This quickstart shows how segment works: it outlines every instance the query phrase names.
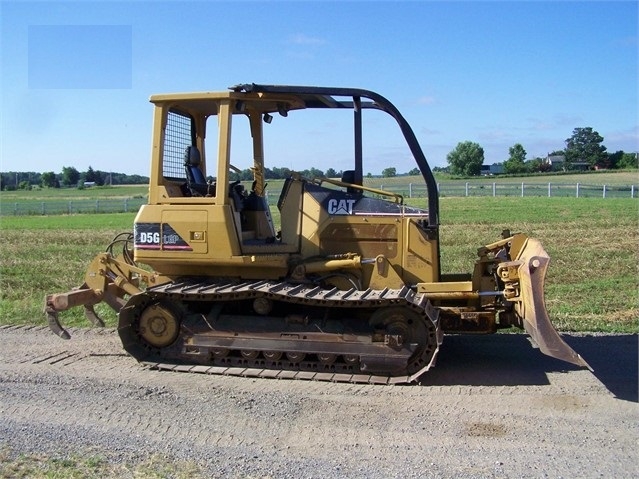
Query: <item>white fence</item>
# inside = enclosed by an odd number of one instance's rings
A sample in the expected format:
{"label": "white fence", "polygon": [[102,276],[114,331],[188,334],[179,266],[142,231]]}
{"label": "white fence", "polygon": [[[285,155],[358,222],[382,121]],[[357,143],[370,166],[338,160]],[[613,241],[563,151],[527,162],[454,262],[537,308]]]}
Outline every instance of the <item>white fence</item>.
{"label": "white fence", "polygon": [[[439,197],[504,196],[537,197],[560,197],[591,198],[595,197],[604,198],[636,198],[638,194],[637,185],[603,185],[552,183],[534,183],[468,182],[464,183],[458,182],[438,183]],[[404,185],[382,185],[380,189],[397,193],[409,198],[428,196],[425,185],[411,184]]]}
{"label": "white fence", "polygon": [[0,202],[0,216],[35,215],[52,215],[86,213],[107,213],[134,212],[138,210],[140,206],[147,203],[146,198],[121,198],[117,199],[77,200],[69,201],[52,200],[42,201],[6,202]]}
{"label": "white fence", "polygon": [[[543,184],[537,183],[465,182],[438,183],[440,197],[479,197],[483,196],[504,197],[564,197],[587,198],[639,198],[639,192],[636,185],[602,185],[551,183]],[[33,215],[55,215],[62,214],[136,212],[147,200],[143,198],[125,198],[123,199],[110,199],[61,201],[57,200],[13,202],[0,202],[0,216]],[[409,183],[408,184],[382,185],[379,189],[403,195],[407,198],[427,197],[426,185]],[[270,191],[267,198],[270,205],[275,205],[280,191]]]}

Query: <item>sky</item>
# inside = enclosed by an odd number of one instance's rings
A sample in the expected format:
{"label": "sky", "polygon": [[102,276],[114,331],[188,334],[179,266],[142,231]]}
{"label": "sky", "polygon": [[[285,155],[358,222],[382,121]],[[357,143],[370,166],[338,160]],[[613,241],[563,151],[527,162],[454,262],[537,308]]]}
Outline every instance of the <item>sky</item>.
{"label": "sky", "polygon": [[[609,152],[639,150],[638,103],[638,1],[601,1],[463,1],[249,2],[181,1],[147,2],[141,1],[65,2],[0,0],[0,171],[61,172],[64,166],[149,176],[152,112],[149,96],[156,93],[224,90],[239,83],[351,87],[372,90],[391,100],[410,123],[432,168],[446,166],[446,156],[459,142],[472,141],[483,146],[486,165],[507,160],[509,147],[521,143],[529,160],[562,149],[576,127],[591,127],[600,133]],[[329,118],[322,112],[314,117],[306,113],[298,119],[291,114],[272,130],[283,143],[270,150],[267,130],[266,165],[302,170],[309,167],[347,169],[353,150],[348,130],[353,122]],[[376,117],[365,124],[365,172],[375,174],[392,165],[400,174],[416,167],[394,125]],[[240,140],[233,150],[240,168],[248,167],[250,152]],[[293,133],[284,132],[284,120]]]}

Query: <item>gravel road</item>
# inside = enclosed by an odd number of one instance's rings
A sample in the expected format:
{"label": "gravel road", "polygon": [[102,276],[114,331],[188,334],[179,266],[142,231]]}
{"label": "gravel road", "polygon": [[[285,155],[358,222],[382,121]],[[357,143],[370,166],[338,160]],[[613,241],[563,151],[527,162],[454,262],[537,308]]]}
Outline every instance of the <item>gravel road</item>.
{"label": "gravel road", "polygon": [[531,347],[525,335],[498,335],[482,337],[446,337],[435,369],[423,376],[420,385],[388,386],[242,378],[146,370],[122,351],[117,334],[112,329],[72,330],[72,340],[62,341],[43,327],[1,327],[0,332],[0,445],[15,454],[43,452],[50,455],[98,454],[113,462],[138,461],[155,454],[171,459],[193,461],[210,477],[294,478],[491,477],[639,477],[639,408],[637,393],[637,335],[565,336],[566,341],[592,365],[594,373],[548,358]]}

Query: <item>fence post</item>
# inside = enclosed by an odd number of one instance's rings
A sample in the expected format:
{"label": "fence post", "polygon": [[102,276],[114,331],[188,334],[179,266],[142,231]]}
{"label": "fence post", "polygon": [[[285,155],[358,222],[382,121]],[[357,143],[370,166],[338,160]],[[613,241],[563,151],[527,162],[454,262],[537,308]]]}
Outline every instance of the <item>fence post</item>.
{"label": "fence post", "polygon": [[45,213],[45,202],[41,202],[41,213],[44,217]]}
{"label": "fence post", "polygon": [[603,198],[606,198],[606,186],[604,183],[603,188]]}
{"label": "fence post", "polygon": [[439,194],[441,187],[440,189],[440,184],[438,181],[437,186],[437,191]]}
{"label": "fence post", "polygon": [[524,197],[524,182],[522,182],[521,185],[521,197]]}
{"label": "fence post", "polygon": [[469,195],[469,184],[467,181],[465,184],[465,196],[468,197]]}
{"label": "fence post", "polygon": [[14,203],[14,215],[17,216],[18,212],[18,203],[16,203],[18,202]]}
{"label": "fence post", "polygon": [[124,212],[127,213],[128,213],[128,198],[125,198],[124,201]]}
{"label": "fence post", "polygon": [[550,199],[551,195],[551,184],[549,181],[548,186],[548,196]]}
{"label": "fence post", "polygon": [[635,184],[631,185],[631,198],[634,198],[634,189],[635,189],[634,185]]}
{"label": "fence post", "polygon": [[579,198],[579,193],[580,185],[578,182],[576,185],[576,197]]}
{"label": "fence post", "polygon": [[412,183],[409,183],[409,198],[412,198]]}

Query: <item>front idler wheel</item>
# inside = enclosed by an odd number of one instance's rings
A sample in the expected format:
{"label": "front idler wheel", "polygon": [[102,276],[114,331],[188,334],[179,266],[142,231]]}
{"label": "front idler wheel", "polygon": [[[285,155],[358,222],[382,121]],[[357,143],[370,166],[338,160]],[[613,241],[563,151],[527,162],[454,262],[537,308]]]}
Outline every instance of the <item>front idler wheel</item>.
{"label": "front idler wheel", "polygon": [[396,307],[384,308],[378,309],[371,317],[370,324],[375,330],[384,332],[384,342],[394,349],[399,350],[412,341],[414,334],[414,326],[420,319],[416,313],[405,307],[397,306]]}
{"label": "front idler wheel", "polygon": [[169,303],[160,301],[149,305],[143,310],[138,323],[138,332],[141,338],[150,346],[160,349],[169,346],[175,342],[179,335],[181,315],[177,309]]}

